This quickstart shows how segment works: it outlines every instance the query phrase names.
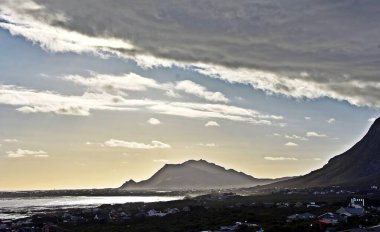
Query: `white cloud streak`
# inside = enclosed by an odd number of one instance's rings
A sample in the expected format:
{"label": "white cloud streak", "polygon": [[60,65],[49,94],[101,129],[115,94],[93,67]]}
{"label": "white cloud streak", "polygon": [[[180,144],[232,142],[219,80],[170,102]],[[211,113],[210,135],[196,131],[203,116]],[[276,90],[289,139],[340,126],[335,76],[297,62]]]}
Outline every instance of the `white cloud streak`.
{"label": "white cloud streak", "polygon": [[321,134],[316,132],[310,131],[312,132],[307,132],[306,135],[308,137],[329,137],[325,134]]}
{"label": "white cloud streak", "polygon": [[161,124],[160,120],[159,120],[155,118],[150,118],[147,122],[152,125],[157,125]]}
{"label": "white cloud streak", "polygon": [[214,102],[220,102],[227,103],[230,101],[220,92],[214,92],[208,91],[205,87],[191,81],[187,80],[183,81],[181,81],[176,83],[175,89],[178,90],[182,91],[188,94],[191,94],[209,101]]}
{"label": "white cloud streak", "polygon": [[288,142],[284,144],[285,146],[294,147],[298,146],[298,144],[292,142]]}
{"label": "white cloud streak", "polygon": [[288,134],[284,135],[284,138],[289,139],[291,139],[303,141],[307,141],[308,139],[304,137],[293,134],[294,135],[286,135]]}
{"label": "white cloud streak", "polygon": [[3,142],[9,143],[13,143],[20,142],[16,139],[3,139]]}
{"label": "white cloud streak", "polygon": [[21,149],[20,148],[15,151],[9,151],[5,152],[7,153],[8,158],[20,158],[28,156],[33,156],[36,158],[48,158],[49,156],[46,152],[41,150],[37,151]]}
{"label": "white cloud streak", "polygon": [[0,104],[12,105],[18,107],[17,110],[23,113],[52,113],[61,115],[84,116],[89,116],[93,110],[110,111],[133,111],[142,110],[154,113],[190,118],[199,118],[201,119],[216,118],[262,125],[273,125],[280,124],[284,117],[280,116],[263,114],[255,110],[222,104],[214,104],[183,102],[172,102],[159,100],[141,99],[127,99],[123,96],[115,95],[108,93],[89,93],[87,92],[80,96],[72,95],[64,95],[47,91],[39,91],[7,85],[0,85]]}
{"label": "white cloud streak", "polygon": [[96,91],[104,92],[119,93],[117,94],[124,93],[121,91],[145,91],[149,88],[156,89],[168,90],[173,87],[171,83],[163,84],[159,83],[153,79],[149,78],[143,77],[134,73],[125,74],[121,75],[111,75],[92,73],[92,75],[88,77],[83,76],[79,75],[68,75],[61,78],[64,80],[69,81],[79,85],[84,86]]}
{"label": "white cloud streak", "polygon": [[205,127],[220,127],[219,123],[215,121],[209,121],[205,123]]}
{"label": "white cloud streak", "polygon": [[375,117],[371,117],[373,118],[369,118],[368,121],[368,122],[372,122],[372,123],[378,118]]}
{"label": "white cloud streak", "polygon": [[335,118],[331,118],[326,121],[326,122],[330,124],[334,123],[335,121],[336,123],[336,119]]}
{"label": "white cloud streak", "polygon": [[136,142],[125,141],[121,140],[111,139],[109,140],[104,142],[104,146],[109,147],[117,147],[133,149],[143,149],[147,150],[154,149],[166,149],[171,148],[171,146],[162,142],[158,141],[153,141],[149,144],[142,143]]}

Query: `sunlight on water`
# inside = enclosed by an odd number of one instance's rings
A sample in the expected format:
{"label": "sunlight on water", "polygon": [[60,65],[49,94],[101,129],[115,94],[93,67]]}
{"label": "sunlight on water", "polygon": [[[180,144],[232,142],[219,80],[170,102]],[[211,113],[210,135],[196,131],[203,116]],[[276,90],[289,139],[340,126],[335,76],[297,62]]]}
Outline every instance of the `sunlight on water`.
{"label": "sunlight on water", "polygon": [[120,204],[138,202],[152,202],[169,201],[183,199],[183,197],[163,196],[113,196],[89,197],[79,196],[77,197],[56,197],[34,198],[12,198],[0,199],[0,219],[10,219],[19,218],[23,217],[28,216],[33,212],[41,212],[45,210],[61,208],[61,209],[70,208],[77,208],[94,207],[99,206],[105,204]]}

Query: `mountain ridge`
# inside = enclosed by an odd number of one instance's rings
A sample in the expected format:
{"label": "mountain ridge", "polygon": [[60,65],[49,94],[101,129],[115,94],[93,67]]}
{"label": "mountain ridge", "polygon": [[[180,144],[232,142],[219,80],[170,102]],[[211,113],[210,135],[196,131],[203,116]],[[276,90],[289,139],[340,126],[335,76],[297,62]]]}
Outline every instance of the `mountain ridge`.
{"label": "mountain ridge", "polygon": [[380,117],[373,122],[373,123],[366,134],[356,143],[349,149],[341,154],[334,157],[329,160],[328,163],[321,168],[313,171],[308,174],[288,180],[282,181],[264,186],[265,187],[299,188],[300,187],[320,187],[336,185],[349,186],[376,185],[380,185]]}
{"label": "mountain ridge", "polygon": [[253,187],[258,185],[272,183],[279,180],[277,179],[259,179],[233,169],[228,169],[202,159],[198,160],[189,160],[179,164],[166,164],[153,175],[149,179],[138,182],[131,180],[127,181],[120,187],[121,189],[136,190],[175,190],[204,189],[223,189],[234,188]]}

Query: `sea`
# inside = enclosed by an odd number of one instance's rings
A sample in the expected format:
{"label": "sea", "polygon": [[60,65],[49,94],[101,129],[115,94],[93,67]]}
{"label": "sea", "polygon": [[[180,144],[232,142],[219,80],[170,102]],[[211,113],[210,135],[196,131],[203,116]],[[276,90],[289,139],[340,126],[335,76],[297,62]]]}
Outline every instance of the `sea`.
{"label": "sea", "polygon": [[29,197],[17,198],[0,198],[0,220],[18,219],[28,217],[34,214],[50,210],[58,209],[81,208],[90,208],[99,206],[105,204],[120,204],[138,202],[143,202],[147,203],[152,202],[163,202],[184,199],[180,196],[61,196],[57,197],[43,197],[33,198]]}

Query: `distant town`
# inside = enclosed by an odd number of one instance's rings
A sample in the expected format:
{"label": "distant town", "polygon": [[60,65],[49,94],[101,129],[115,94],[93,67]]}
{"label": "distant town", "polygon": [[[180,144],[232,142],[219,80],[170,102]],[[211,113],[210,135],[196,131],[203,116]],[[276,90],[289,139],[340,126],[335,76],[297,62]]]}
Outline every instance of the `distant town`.
{"label": "distant town", "polygon": [[196,196],[189,196],[182,200],[167,202],[143,203],[132,203],[113,205],[105,205],[89,208],[59,209],[41,212],[26,218],[11,220],[0,220],[0,232],[27,232],[102,231],[206,231],[210,232],[235,231],[254,231],[258,232],[267,231],[271,232],[280,231],[344,231],[351,232],[380,231],[380,191],[377,186],[370,186],[366,189],[358,190],[336,186],[331,187],[307,189],[269,189],[252,191],[252,189],[227,190],[213,191]]}

